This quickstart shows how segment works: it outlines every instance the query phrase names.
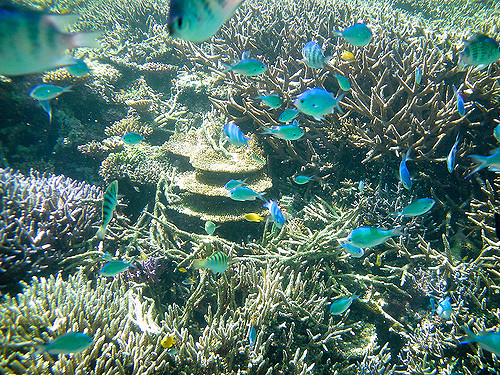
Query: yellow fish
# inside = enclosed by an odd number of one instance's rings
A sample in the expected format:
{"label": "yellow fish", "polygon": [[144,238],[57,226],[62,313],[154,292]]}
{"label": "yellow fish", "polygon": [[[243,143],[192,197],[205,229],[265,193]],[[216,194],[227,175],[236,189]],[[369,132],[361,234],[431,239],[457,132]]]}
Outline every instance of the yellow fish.
{"label": "yellow fish", "polygon": [[257,214],[253,213],[247,213],[249,214],[245,214],[244,217],[247,221],[258,222],[260,222],[264,220],[265,219],[261,216]]}
{"label": "yellow fish", "polygon": [[378,254],[376,259],[375,264],[380,267],[382,263],[382,256],[379,254]]}
{"label": "yellow fish", "polygon": [[170,336],[165,336],[161,341],[161,343],[162,347],[167,349],[172,347],[175,343],[176,341],[174,337]]}
{"label": "yellow fish", "polygon": [[355,61],[355,57],[354,54],[348,51],[343,51],[341,55],[341,59],[348,62],[353,62]]}
{"label": "yellow fish", "polygon": [[188,271],[183,267],[181,267],[177,269],[179,270],[177,271],[185,273]]}

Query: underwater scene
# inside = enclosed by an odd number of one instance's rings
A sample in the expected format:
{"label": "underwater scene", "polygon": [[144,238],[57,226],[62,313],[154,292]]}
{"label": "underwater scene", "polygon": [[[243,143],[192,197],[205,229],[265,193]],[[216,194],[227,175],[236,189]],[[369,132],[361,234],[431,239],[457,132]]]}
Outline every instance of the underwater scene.
{"label": "underwater scene", "polygon": [[0,3],[0,374],[160,375],[233,374],[243,375],[368,374],[476,375],[500,373],[500,2],[495,0],[20,0]]}

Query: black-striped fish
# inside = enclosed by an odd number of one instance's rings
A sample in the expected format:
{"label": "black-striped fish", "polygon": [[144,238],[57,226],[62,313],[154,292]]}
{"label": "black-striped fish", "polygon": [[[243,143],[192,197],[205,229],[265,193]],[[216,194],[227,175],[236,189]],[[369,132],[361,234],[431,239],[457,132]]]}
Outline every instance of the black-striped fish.
{"label": "black-striped fish", "polygon": [[99,229],[96,234],[96,237],[101,240],[104,239],[107,226],[111,220],[113,216],[113,212],[117,204],[118,194],[118,183],[115,179],[107,188],[104,194],[102,208],[102,223]]}
{"label": "black-striped fish", "polygon": [[202,42],[207,40],[215,34],[220,28],[235,12],[238,7],[245,0],[171,0],[170,5],[170,9],[167,24],[169,30],[170,36],[194,42]]}
{"label": "black-striped fish", "polygon": [[494,39],[482,34],[476,34],[466,42],[463,50],[459,54],[458,68],[461,70],[468,66],[477,66],[474,70],[479,70],[483,69],[500,58],[500,52],[499,43]]}
{"label": "black-striped fish", "polygon": [[65,51],[76,47],[99,47],[96,38],[102,34],[98,32],[84,32],[68,33],[64,32],[64,27],[76,21],[79,16],[69,15],[45,14],[37,11],[27,10],[11,6],[0,6],[0,74],[8,76],[14,76],[46,71],[76,63]]}
{"label": "black-striped fish", "polygon": [[193,261],[194,268],[208,268],[214,273],[223,273],[227,268],[229,264],[229,260],[227,255],[222,252],[217,252],[206,259],[198,259]]}

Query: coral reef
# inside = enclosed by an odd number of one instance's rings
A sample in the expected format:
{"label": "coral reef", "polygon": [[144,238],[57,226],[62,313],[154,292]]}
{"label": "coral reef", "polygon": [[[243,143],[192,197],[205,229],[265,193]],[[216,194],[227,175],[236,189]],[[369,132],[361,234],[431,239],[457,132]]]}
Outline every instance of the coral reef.
{"label": "coral reef", "polygon": [[[456,69],[461,42],[473,31],[481,31],[499,39],[498,4],[460,0],[445,4],[434,0],[404,1],[246,1],[210,42],[197,45],[166,37],[166,3],[147,0],[114,2],[108,0],[81,5],[79,27],[106,29],[101,50],[83,52],[93,71],[91,80],[72,81],[62,70],[47,73],[43,80],[60,84],[77,84],[82,103],[97,101],[108,112],[94,122],[93,137],[85,138],[88,120],[69,114],[70,103],[57,100],[62,108],[56,117],[63,134],[57,142],[60,147],[78,146],[79,151],[101,162],[100,175],[107,182],[118,178],[147,191],[146,203],[127,197],[139,216],[134,224],[127,217],[112,222],[98,253],[84,244],[94,233],[99,217],[96,202],[101,190],[60,177],[34,174],[27,177],[2,169],[1,265],[0,283],[17,272],[27,278],[44,270],[68,267],[65,259],[82,266],[82,272],[67,277],[35,278],[18,297],[6,296],[0,307],[1,372],[16,373],[151,374],[155,373],[286,374],[292,373],[377,374],[496,373],[499,359],[474,345],[459,345],[466,326],[475,332],[499,328],[499,245],[494,217],[498,215],[500,180],[487,170],[463,181],[465,155],[495,148],[492,130],[500,121],[499,66],[480,71]],[[279,113],[307,88],[321,86],[338,96],[340,89],[334,73],[348,77],[352,87],[340,103],[346,114],[327,115],[323,122],[299,114],[304,137],[293,143],[258,134],[260,126],[277,125]],[[269,222],[258,224],[241,221],[244,212],[263,212],[261,201],[243,203],[230,201],[223,186],[229,179],[245,179],[252,188],[278,201],[288,221],[279,231]],[[362,259],[350,258],[339,246],[351,230],[363,225],[405,226],[404,235],[366,251]],[[69,357],[31,356],[34,346],[70,330],[81,330],[95,337],[92,349]],[[254,79],[221,70],[220,65],[249,50],[270,67],[267,73]],[[105,247],[118,258],[143,261],[113,280],[98,277],[96,255]],[[316,71],[299,62],[301,46],[313,39],[326,46],[326,53],[334,56],[324,70]],[[332,34],[360,20],[366,22],[376,36],[366,47],[352,47]],[[208,257],[220,250],[232,259],[223,275],[189,268],[193,259]],[[392,178],[403,153],[413,146],[411,171],[416,173],[413,191],[406,191]],[[436,207],[424,216],[409,219],[392,215],[417,197],[434,197]],[[220,128],[232,119],[251,137],[248,149],[226,145]],[[328,314],[330,301],[355,292],[361,295],[342,317]],[[453,174],[448,174],[442,162],[458,132],[463,138],[456,156],[461,163]],[[278,93],[285,104],[278,110],[267,110],[253,98],[260,93]],[[451,319],[440,318],[431,307],[431,300],[451,299]],[[124,145],[118,138],[131,130],[150,136],[137,146]],[[213,235],[202,235],[199,218],[225,224]],[[304,188],[288,182],[288,178],[300,171],[316,178]],[[467,116],[458,115],[452,84],[460,88],[466,102]],[[176,340],[171,349],[161,346],[165,335]],[[354,62],[341,60],[344,50],[354,53]],[[256,329],[255,343],[248,340],[251,327]],[[422,72],[421,83],[414,76],[418,67]]]}
{"label": "coral reef", "polygon": [[100,220],[100,214],[97,203],[102,194],[99,188],[82,182],[78,182],[66,177],[40,173],[32,171],[28,177],[9,169],[0,169],[0,190],[1,206],[0,247],[1,251],[0,266],[3,270],[0,274],[0,284],[13,289],[19,280],[28,280],[35,274],[47,274],[60,267],[63,259],[86,250],[83,244],[95,234],[95,229]]}

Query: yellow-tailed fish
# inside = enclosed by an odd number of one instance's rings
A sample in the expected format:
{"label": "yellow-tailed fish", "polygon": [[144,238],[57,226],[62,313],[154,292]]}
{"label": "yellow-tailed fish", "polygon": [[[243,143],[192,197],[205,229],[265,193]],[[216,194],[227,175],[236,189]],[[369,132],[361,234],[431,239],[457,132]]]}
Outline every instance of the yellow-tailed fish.
{"label": "yellow-tailed fish", "polygon": [[354,54],[348,51],[343,51],[341,55],[341,59],[347,62],[353,62],[355,61],[355,57]]}
{"label": "yellow-tailed fish", "polygon": [[261,216],[255,213],[249,213],[244,215],[245,220],[253,222],[260,222],[264,220],[265,219]]}
{"label": "yellow-tailed fish", "polygon": [[102,208],[102,223],[96,235],[97,239],[104,239],[107,226],[111,220],[113,216],[113,212],[117,204],[118,188],[118,183],[115,179],[107,188],[104,194]]}
{"label": "yellow-tailed fish", "polygon": [[172,347],[175,343],[176,342],[175,337],[166,335],[161,341],[161,346],[166,349],[168,349]]}
{"label": "yellow-tailed fish", "polygon": [[216,252],[216,253],[206,259],[198,259],[193,261],[194,268],[208,268],[215,274],[224,272],[227,268],[229,264],[228,257],[225,253],[220,252]]}
{"label": "yellow-tailed fish", "polygon": [[194,285],[195,284],[195,280],[191,277],[189,278],[188,278],[182,281],[182,284],[186,286]]}
{"label": "yellow-tailed fish", "polygon": [[177,271],[185,273],[188,271],[183,267],[181,267],[177,269],[179,270]]}

